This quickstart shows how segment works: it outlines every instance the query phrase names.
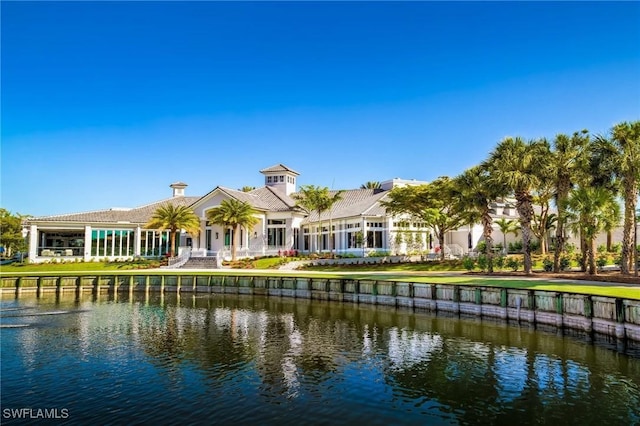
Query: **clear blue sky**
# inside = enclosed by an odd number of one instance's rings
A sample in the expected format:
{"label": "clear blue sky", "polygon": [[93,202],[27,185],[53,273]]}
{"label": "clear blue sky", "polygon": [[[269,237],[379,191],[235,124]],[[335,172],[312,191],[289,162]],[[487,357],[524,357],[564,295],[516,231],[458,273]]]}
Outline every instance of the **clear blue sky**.
{"label": "clear blue sky", "polygon": [[259,170],[280,162],[300,172],[299,183],[348,189],[368,181],[394,178],[429,180],[441,175],[454,176],[483,160],[504,136],[547,137],[583,129],[604,134],[614,123],[640,119],[640,2],[582,2],[403,2],[257,2],[1,2],[1,80],[1,208],[35,216],[120,207],[133,207],[171,196],[169,184],[178,180],[188,183],[187,195],[203,195],[218,185],[234,188],[263,185]]}

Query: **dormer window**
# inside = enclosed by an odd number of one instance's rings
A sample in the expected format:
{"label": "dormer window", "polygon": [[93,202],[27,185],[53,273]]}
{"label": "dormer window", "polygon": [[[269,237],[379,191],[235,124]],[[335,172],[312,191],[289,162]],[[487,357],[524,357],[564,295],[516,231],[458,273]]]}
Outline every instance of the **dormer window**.
{"label": "dormer window", "polygon": [[271,176],[267,176],[267,183],[272,183],[272,178]]}
{"label": "dormer window", "polygon": [[279,175],[279,180],[282,184],[284,181],[284,176],[282,175],[280,177]]}

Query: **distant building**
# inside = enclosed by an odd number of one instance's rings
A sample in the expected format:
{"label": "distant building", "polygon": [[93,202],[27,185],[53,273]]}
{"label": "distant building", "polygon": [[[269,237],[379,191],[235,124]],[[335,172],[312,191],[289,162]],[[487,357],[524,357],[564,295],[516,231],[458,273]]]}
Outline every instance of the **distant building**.
{"label": "distant building", "polygon": [[[157,208],[166,203],[190,206],[201,220],[200,234],[194,236],[182,233],[179,240],[180,247],[190,247],[192,256],[204,257],[229,254],[232,231],[206,221],[207,212],[216,207],[224,200],[233,198],[251,204],[258,213],[259,221],[251,230],[240,230],[238,256],[272,255],[292,250],[303,252],[327,251],[333,248],[336,253],[349,253],[365,255],[374,251],[397,254],[418,253],[437,253],[443,245],[448,255],[459,256],[473,250],[482,238],[482,229],[479,225],[467,226],[447,234],[444,242],[439,242],[433,232],[425,224],[405,216],[390,216],[380,204],[394,187],[428,183],[423,181],[396,179],[381,182],[380,189],[361,189],[343,190],[342,199],[319,218],[317,212],[307,212],[297,206],[294,198],[299,173],[284,165],[278,164],[260,171],[264,176],[264,186],[248,192],[218,186],[203,196],[187,196],[184,191],[188,185],[182,182],[171,183],[172,197],[135,208],[115,208],[97,211],[31,218],[26,223],[29,234],[29,257],[33,263],[62,259],[71,260],[120,259],[162,256],[169,252],[169,231],[147,230],[144,226]],[[494,208],[496,218],[503,217],[517,219],[515,208],[508,202],[496,202]],[[502,242],[502,235],[496,226],[493,237],[496,243]],[[512,241],[517,237],[509,235],[507,240]]]}

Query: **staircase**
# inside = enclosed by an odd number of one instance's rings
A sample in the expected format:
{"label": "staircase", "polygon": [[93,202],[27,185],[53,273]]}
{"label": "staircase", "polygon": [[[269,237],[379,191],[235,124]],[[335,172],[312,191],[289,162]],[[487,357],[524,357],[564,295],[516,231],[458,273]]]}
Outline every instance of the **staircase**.
{"label": "staircase", "polygon": [[190,257],[186,263],[180,267],[182,269],[218,269],[217,262],[217,258],[212,256],[207,257]]}

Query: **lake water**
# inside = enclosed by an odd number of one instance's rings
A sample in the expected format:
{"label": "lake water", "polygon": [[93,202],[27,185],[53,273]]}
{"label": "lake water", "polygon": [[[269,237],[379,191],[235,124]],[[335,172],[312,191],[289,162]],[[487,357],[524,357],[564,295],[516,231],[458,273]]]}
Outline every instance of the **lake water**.
{"label": "lake water", "polygon": [[577,338],[486,320],[435,316],[426,312],[303,300],[224,295],[203,296],[117,295],[83,296],[80,301],[51,294],[40,297],[1,300],[1,382],[2,424],[206,424],[315,425],[592,424],[623,425],[640,424],[640,354],[624,348],[590,344]]}

